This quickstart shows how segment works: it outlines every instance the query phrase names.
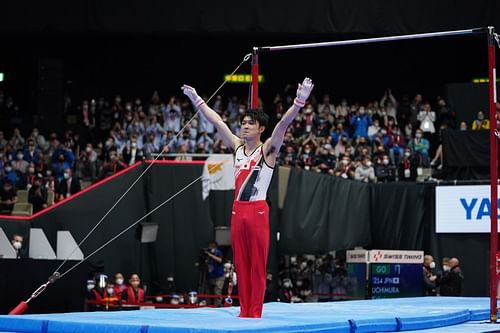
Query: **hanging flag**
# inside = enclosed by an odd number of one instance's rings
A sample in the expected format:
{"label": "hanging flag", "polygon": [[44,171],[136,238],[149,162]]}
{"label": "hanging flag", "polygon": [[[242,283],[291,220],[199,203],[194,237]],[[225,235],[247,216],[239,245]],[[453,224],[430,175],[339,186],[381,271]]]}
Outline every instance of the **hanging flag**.
{"label": "hanging flag", "polygon": [[229,190],[234,189],[235,179],[234,181],[233,155],[229,154],[213,154],[206,161],[203,169],[202,182],[202,197],[204,201],[207,198],[211,190]]}

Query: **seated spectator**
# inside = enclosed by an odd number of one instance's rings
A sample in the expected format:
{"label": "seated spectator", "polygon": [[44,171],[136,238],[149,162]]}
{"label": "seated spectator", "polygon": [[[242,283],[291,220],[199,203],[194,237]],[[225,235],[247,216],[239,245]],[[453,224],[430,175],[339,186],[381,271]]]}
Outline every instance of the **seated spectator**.
{"label": "seated spectator", "polygon": [[64,169],[63,180],[58,184],[57,188],[56,193],[58,197],[58,200],[62,200],[71,196],[79,192],[81,189],[80,183],[78,179],[73,177],[72,171],[70,168]]}
{"label": "seated spectator", "polygon": [[56,154],[56,159],[55,161],[53,157],[52,164],[52,169],[57,182],[61,182],[64,178],[64,171],[71,168],[71,164],[68,160],[67,162],[64,152],[59,152],[59,154]]}
{"label": "seated spectator", "polygon": [[27,250],[24,246],[23,248],[24,242],[23,243],[24,237],[19,234],[13,234],[11,241],[11,243],[13,247],[16,252],[16,258],[18,259],[27,257]]}
{"label": "seated spectator", "polygon": [[35,181],[36,175],[36,171],[34,163],[30,163],[27,174],[23,175],[23,184],[25,184],[25,188],[29,190],[33,185]]}
{"label": "seated spectator", "polygon": [[25,159],[24,161],[24,154],[22,150],[17,150],[16,159],[13,163],[14,170],[17,171],[22,174],[26,174],[29,164]]}
{"label": "seated spectator", "polygon": [[35,143],[31,138],[28,142],[28,147],[24,150],[23,155],[23,159],[29,163],[34,163],[37,167],[41,162],[40,152],[39,150],[35,148]]}
{"label": "seated spectator", "polygon": [[415,134],[415,138],[409,142],[408,146],[412,150],[414,155],[418,160],[419,166],[424,166],[424,167],[428,166],[429,162],[429,149],[430,145],[428,140],[423,137],[423,133],[421,129],[418,129]]}
{"label": "seated spectator", "polygon": [[48,197],[48,192],[46,188],[42,184],[42,176],[37,176],[33,184],[30,188],[28,192],[28,202],[33,205],[33,213],[36,213],[48,207],[47,199]]}
{"label": "seated spectator", "polygon": [[17,194],[14,188],[10,179],[4,179],[3,185],[0,189],[0,214],[7,215],[11,215],[14,205],[17,201]]}
{"label": "seated spectator", "polygon": [[92,144],[88,143],[85,148],[85,151],[82,151],[79,157],[77,164],[77,168],[79,177],[89,179],[93,181],[97,178],[97,164],[98,154],[94,149]]}
{"label": "seated spectator", "polygon": [[129,282],[129,286],[122,294],[122,298],[123,303],[128,304],[139,304],[144,302],[145,298],[145,294],[143,289],[139,287],[141,282],[140,277],[135,273],[131,275]]}
{"label": "seated spectator", "polygon": [[472,129],[473,131],[488,130],[490,129],[490,124],[489,119],[485,119],[484,113],[481,111],[480,110],[477,114],[477,118],[473,121],[472,125]]}
{"label": "seated spectator", "polygon": [[307,144],[306,143],[303,150],[300,154],[298,160],[298,165],[306,170],[308,170],[313,166],[314,158],[314,154],[311,148],[311,145]]}
{"label": "seated spectator", "polygon": [[127,286],[124,282],[124,278],[122,273],[120,272],[119,272],[115,274],[114,294],[120,299],[122,298],[122,296],[123,292],[127,290],[128,287]]}
{"label": "seated spectator", "polygon": [[355,180],[361,181],[367,183],[371,183],[375,182],[375,174],[370,157],[366,156],[362,161],[362,163],[356,168],[355,173]]}
{"label": "seated spectator", "polygon": [[118,172],[127,168],[127,165],[119,159],[119,157],[116,151],[111,151],[110,153],[109,160],[104,163],[102,167],[100,179],[108,177]]}
{"label": "seated spectator", "polygon": [[395,165],[391,163],[389,156],[386,154],[384,154],[381,160],[377,161],[375,165],[375,175],[377,179],[377,182],[394,182],[396,179],[396,169]]}
{"label": "seated spectator", "polygon": [[346,138],[346,143],[349,138],[349,134],[345,131],[342,123],[340,123],[336,125],[336,129],[332,132],[331,136],[332,140],[332,143],[334,146],[337,145],[337,144],[341,138]]}
{"label": "seated spectator", "polygon": [[340,163],[336,166],[335,171],[335,176],[340,177],[346,179],[354,179],[355,177],[355,170],[350,158],[349,155],[345,154],[341,157]]}

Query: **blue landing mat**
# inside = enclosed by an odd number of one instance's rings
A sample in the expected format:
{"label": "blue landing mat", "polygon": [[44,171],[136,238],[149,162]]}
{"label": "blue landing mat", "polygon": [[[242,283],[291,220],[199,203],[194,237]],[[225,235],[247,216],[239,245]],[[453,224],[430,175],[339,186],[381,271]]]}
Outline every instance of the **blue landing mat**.
{"label": "blue landing mat", "polygon": [[406,331],[447,326],[472,321],[487,320],[489,316],[489,298],[441,297],[421,297],[415,298],[386,299],[319,303],[290,304],[284,303],[265,303],[263,319],[236,318],[240,308],[163,309],[110,312],[97,312],[10,316],[0,316],[0,331],[44,333],[60,332],[111,333],[117,332],[130,333],[211,332],[236,332],[240,333],[255,332],[354,332]]}

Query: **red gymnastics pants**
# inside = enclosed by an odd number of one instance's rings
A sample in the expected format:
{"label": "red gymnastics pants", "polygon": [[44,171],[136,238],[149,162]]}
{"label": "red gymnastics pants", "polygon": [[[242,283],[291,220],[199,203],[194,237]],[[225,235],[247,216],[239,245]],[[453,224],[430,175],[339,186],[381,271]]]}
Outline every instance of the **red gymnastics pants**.
{"label": "red gymnastics pants", "polygon": [[263,200],[258,201],[234,201],[233,205],[231,225],[231,234],[232,246],[235,268],[237,274],[240,305],[240,313],[239,317],[244,317],[261,318],[266,286],[266,270],[269,247],[269,209],[267,203]]}

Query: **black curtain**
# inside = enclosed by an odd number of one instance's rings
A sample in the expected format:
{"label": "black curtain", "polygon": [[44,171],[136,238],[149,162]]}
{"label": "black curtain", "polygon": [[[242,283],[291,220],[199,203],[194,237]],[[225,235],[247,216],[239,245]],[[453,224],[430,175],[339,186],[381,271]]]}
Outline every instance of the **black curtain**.
{"label": "black curtain", "polygon": [[[198,256],[201,249],[208,246],[208,241],[214,238],[214,224],[210,216],[208,201],[202,199],[201,181],[198,181],[155,212],[151,216],[151,221],[159,224],[159,230],[158,239],[154,246],[147,254],[155,259],[148,260],[154,270],[152,278],[156,291],[160,291],[166,288],[168,276],[173,276],[178,291],[197,290],[198,286]],[[173,165],[157,164],[152,167],[148,182],[149,212],[197,178],[202,174],[203,165]]]}
{"label": "black curtain", "polygon": [[287,193],[282,214],[280,248],[282,253],[294,254],[313,253],[324,253],[336,249],[345,249],[357,246],[365,246],[371,244],[370,227],[370,210],[371,204],[369,186],[360,182],[348,181],[320,174],[293,169],[290,174]]}
{"label": "black curtain", "polygon": [[383,249],[393,249],[416,250],[422,249],[424,236],[425,218],[425,189],[416,183],[390,183],[386,184],[378,184],[371,186],[372,194],[371,230],[372,248]]}
{"label": "black curtain", "polygon": [[480,131],[469,131],[447,130],[442,132],[443,154],[443,174],[447,180],[474,180],[489,179],[490,142],[490,132],[486,130]]}

